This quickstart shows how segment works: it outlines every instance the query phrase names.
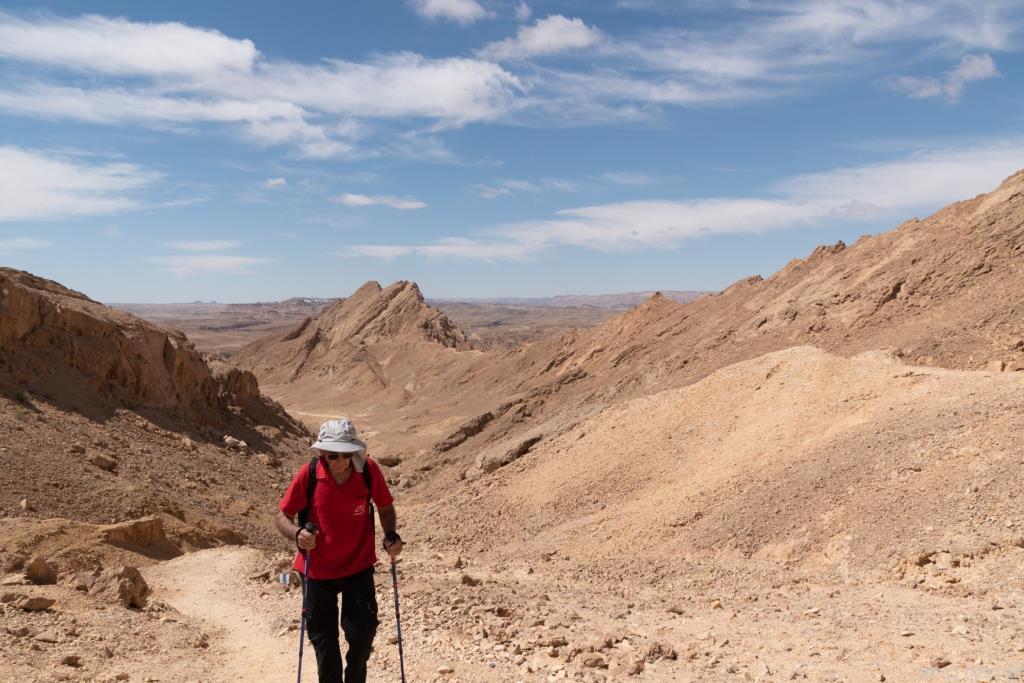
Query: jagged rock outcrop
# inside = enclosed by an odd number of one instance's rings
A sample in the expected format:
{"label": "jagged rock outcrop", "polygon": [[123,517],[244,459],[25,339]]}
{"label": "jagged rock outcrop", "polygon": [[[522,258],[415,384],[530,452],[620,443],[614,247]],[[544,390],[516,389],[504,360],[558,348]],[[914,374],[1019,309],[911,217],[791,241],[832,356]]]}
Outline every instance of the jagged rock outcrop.
{"label": "jagged rock outcrop", "polygon": [[[93,396],[125,406],[160,411],[199,424],[223,427],[239,415],[229,407],[260,400],[258,384],[253,374],[233,368],[216,375],[184,335],[108,307],[52,281],[12,269],[0,268],[0,383],[28,387],[59,400]],[[283,411],[276,421],[289,423]]]}
{"label": "jagged rock outcrop", "polygon": [[360,412],[365,404],[398,408],[416,400],[433,382],[433,378],[450,370],[455,358],[469,352],[475,358],[477,354],[464,333],[442,312],[426,304],[417,284],[406,281],[397,282],[384,289],[372,280],[343,300],[336,301],[286,334],[264,339],[244,347],[230,360],[237,366],[253,372],[272,395],[300,415],[312,413],[315,422],[327,415],[346,415]]}

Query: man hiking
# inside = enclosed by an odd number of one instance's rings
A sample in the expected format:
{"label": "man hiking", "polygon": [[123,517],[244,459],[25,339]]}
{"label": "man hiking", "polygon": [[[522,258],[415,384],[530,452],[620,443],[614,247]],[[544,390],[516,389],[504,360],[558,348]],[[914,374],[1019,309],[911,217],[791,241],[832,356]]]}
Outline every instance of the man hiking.
{"label": "man hiking", "polygon": [[[378,621],[373,572],[376,561],[373,510],[375,502],[384,534],[383,547],[393,562],[401,552],[403,544],[396,530],[396,515],[392,496],[378,464],[368,457],[366,443],[358,439],[354,425],[347,418],[325,422],[320,429],[318,438],[312,447],[319,455],[296,474],[279,505],[275,523],[280,533],[299,547],[293,567],[301,573],[306,570],[304,552],[308,551],[307,606],[304,616],[316,657],[320,683],[341,683],[343,670],[339,638],[339,622],[348,645],[344,683],[364,683]],[[315,534],[303,528],[307,520],[316,526]],[[341,598],[340,623],[338,605],[339,594]],[[315,479],[309,477],[315,468]]]}

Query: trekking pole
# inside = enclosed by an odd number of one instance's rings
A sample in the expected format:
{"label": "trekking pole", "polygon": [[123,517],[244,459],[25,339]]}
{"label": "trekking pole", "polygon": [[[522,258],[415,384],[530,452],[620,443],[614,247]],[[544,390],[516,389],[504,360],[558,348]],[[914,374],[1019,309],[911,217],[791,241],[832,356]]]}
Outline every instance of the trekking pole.
{"label": "trekking pole", "polygon": [[404,667],[404,661],[403,642],[400,618],[399,599],[397,575],[397,565],[393,557],[391,563],[391,573],[393,584],[395,609],[397,630],[400,664],[401,682],[406,683]]}
{"label": "trekking pole", "polygon": [[[310,557],[310,550],[303,551],[304,559],[302,610],[300,616],[300,636],[298,660],[298,668],[297,683],[301,683],[302,677],[302,665],[304,645],[304,638],[307,604],[308,580]],[[316,534],[318,530],[315,524],[311,522],[307,522],[303,528],[311,534]]]}

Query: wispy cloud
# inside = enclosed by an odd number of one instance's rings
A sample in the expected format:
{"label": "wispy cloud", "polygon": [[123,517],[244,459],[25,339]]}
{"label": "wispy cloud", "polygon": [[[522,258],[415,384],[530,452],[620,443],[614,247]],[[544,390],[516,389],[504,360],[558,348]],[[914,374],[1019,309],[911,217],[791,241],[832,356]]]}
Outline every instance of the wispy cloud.
{"label": "wispy cloud", "polygon": [[950,102],[956,102],[962,97],[967,83],[997,77],[999,73],[992,57],[986,53],[978,55],[965,55],[957,66],[947,72],[940,77],[930,77],[900,76],[887,80],[886,85],[891,89],[917,99],[945,96]]}
{"label": "wispy cloud", "polygon": [[517,20],[521,22],[527,21],[532,15],[532,10],[526,2],[521,0],[516,6],[514,11],[514,15]]}
{"label": "wispy cloud", "polygon": [[412,210],[425,208],[427,204],[414,198],[402,198],[384,195],[373,196],[353,193],[347,193],[330,198],[330,201],[351,207],[364,207],[380,205],[402,210]]}
{"label": "wispy cloud", "polygon": [[[260,54],[251,41],[229,38],[215,31],[172,23],[146,23],[92,16],[62,18],[45,15],[27,19],[0,12],[0,58],[50,67],[0,89],[0,111],[38,118],[61,118],[100,124],[134,124],[170,130],[201,124],[233,125],[241,138],[261,145],[291,145],[302,158],[361,158],[377,152],[364,139],[374,131],[363,124],[365,120],[401,121],[406,133],[426,125],[447,128],[499,118],[511,109],[524,86],[516,76],[495,63],[473,58],[432,59],[409,52],[379,55],[361,63],[334,59],[305,63],[272,59]],[[89,79],[71,87],[67,76],[86,71]]]}
{"label": "wispy cloud", "polygon": [[656,184],[660,181],[655,177],[641,173],[632,171],[620,171],[618,172],[609,172],[603,173],[600,177],[604,180],[618,185],[635,186],[643,186]]}
{"label": "wispy cloud", "polygon": [[78,71],[124,75],[166,75],[173,76],[207,74],[225,70],[248,71],[256,60],[258,53],[252,41],[231,39],[214,30],[190,27],[176,22],[156,23],[133,22],[126,19],[87,15],[77,18],[44,17],[31,21],[0,12],[0,55],[24,61],[45,63]]}
{"label": "wispy cloud", "polygon": [[241,246],[241,241],[225,240],[208,240],[206,241],[184,241],[167,243],[166,245],[179,250],[204,252],[213,251],[223,251]]}
{"label": "wispy cloud", "polygon": [[475,0],[410,0],[410,4],[416,13],[425,18],[432,20],[446,20],[465,25],[493,16],[493,13],[488,10]]}
{"label": "wispy cloud", "polygon": [[150,258],[151,262],[157,264],[162,271],[181,277],[210,273],[221,273],[225,274],[250,272],[253,266],[268,263],[272,260],[267,258],[219,254],[184,254]]}
{"label": "wispy cloud", "polygon": [[570,18],[560,15],[553,15],[537,20],[533,25],[520,27],[515,37],[489,44],[479,51],[480,56],[490,59],[502,60],[519,59],[556,54],[590,47],[601,41],[602,33],[595,28],[587,25],[579,18]]}
{"label": "wispy cloud", "polygon": [[413,255],[434,258],[450,258],[460,260],[478,260],[491,262],[509,260],[519,260],[525,258],[535,250],[534,246],[524,241],[519,242],[454,238],[447,238],[432,244],[416,245],[354,245],[336,255],[347,257],[366,256],[387,261],[400,257]]}
{"label": "wispy cloud", "polygon": [[536,193],[548,191],[571,192],[579,190],[579,184],[573,180],[558,178],[548,178],[535,181],[508,179],[501,179],[489,184],[478,184],[473,187],[479,191],[480,196],[487,199],[491,199],[515,193]]}
{"label": "wispy cloud", "polygon": [[[801,93],[819,82],[840,78],[851,70],[836,67],[881,63],[887,58],[905,58],[906,50],[915,50],[922,54],[958,54],[968,50],[1013,50],[1024,23],[1024,5],[1008,2],[987,3],[983,11],[971,0],[872,0],[864,3],[851,0],[802,0],[786,3],[734,3],[733,19],[701,29],[671,27],[632,35],[603,34],[603,39],[585,50],[589,68],[536,68],[527,97],[531,104],[516,109],[514,115],[531,121],[608,121],[650,118],[666,107],[702,107],[734,104]],[[968,72],[954,75],[949,81],[950,92],[985,70],[983,63],[967,61]],[[501,42],[513,56],[515,40]]]}
{"label": "wispy cloud", "polygon": [[265,187],[270,188],[278,188],[287,185],[287,179],[280,177],[266,179],[264,183]]}
{"label": "wispy cloud", "polygon": [[115,213],[142,208],[145,204],[135,196],[135,191],[145,188],[161,177],[158,173],[125,163],[96,163],[46,152],[9,146],[0,146],[0,221],[67,218],[77,216]]}
{"label": "wispy cloud", "polygon": [[51,242],[34,238],[22,237],[18,238],[0,239],[0,253],[4,253],[17,252],[29,250],[37,250],[47,248],[51,246]]}
{"label": "wispy cloud", "polygon": [[913,212],[934,210],[942,205],[993,188],[999,181],[1018,169],[1024,156],[1024,139],[1010,139],[962,149],[929,149],[902,159],[789,177],[766,188],[764,197],[715,197],[681,200],[633,201],[566,209],[548,219],[512,224],[478,232],[475,236],[451,238],[428,244],[382,245],[360,245],[351,249],[362,255],[391,259],[404,255],[474,257],[484,260],[518,259],[560,245],[600,250],[674,248],[695,236],[729,233],[753,233],[815,226],[840,221],[898,221]]}
{"label": "wispy cloud", "polygon": [[[617,33],[560,13],[538,18],[469,55],[433,58],[411,52],[376,54],[362,60],[321,59],[293,62],[261,53],[253,41],[175,22],[151,23],[89,15],[71,18],[40,14],[21,16],[0,12],[0,60],[19,70],[19,79],[0,86],[0,111],[35,118],[57,118],[109,125],[129,124],[170,131],[192,131],[206,127],[228,128],[241,142],[283,147],[296,157],[360,159],[381,155],[451,160],[441,134],[479,121],[565,125],[650,119],[670,107],[722,106],[803,92],[822,81],[848,77],[851,65],[878,65],[911,52],[931,57],[970,53],[959,66],[941,77],[903,76],[890,85],[915,97],[940,96],[957,99],[967,83],[995,75],[993,53],[1017,48],[1024,21],[1024,5],[1006,0],[978,4],[975,0],[808,0],[756,3],[735,1],[728,19],[696,27],[648,29]],[[470,23],[492,14],[479,0],[409,0],[424,17]],[[526,22],[529,5],[509,1],[502,4]]]}

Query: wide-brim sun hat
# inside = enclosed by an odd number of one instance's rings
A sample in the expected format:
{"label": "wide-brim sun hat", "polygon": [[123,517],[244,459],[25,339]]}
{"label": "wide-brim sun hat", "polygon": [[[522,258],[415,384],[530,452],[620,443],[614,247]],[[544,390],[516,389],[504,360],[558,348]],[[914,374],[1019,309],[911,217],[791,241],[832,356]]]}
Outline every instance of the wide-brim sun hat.
{"label": "wide-brim sun hat", "polygon": [[365,453],[368,445],[363,441],[357,438],[357,430],[350,420],[346,419],[329,420],[322,424],[316,441],[310,448],[339,453]]}

